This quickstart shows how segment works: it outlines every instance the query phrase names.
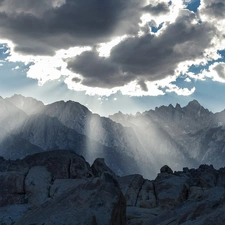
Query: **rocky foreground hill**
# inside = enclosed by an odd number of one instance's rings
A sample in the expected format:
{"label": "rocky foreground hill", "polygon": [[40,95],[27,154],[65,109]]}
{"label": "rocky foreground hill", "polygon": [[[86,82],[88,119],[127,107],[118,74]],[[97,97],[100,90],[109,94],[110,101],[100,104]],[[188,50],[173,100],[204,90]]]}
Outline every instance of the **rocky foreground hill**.
{"label": "rocky foreground hill", "polygon": [[179,172],[174,172],[167,166],[163,166],[157,176],[154,180],[148,180],[137,174],[125,176],[118,176],[105,164],[104,159],[96,159],[91,167],[82,156],[77,155],[74,151],[63,151],[57,150],[40,153],[29,156],[21,160],[6,160],[0,157],[0,225],[7,225],[121,225],[175,225],[179,224],[186,225],[219,225],[225,224],[225,167],[218,170],[208,165],[202,165],[197,169],[191,169],[185,168]]}

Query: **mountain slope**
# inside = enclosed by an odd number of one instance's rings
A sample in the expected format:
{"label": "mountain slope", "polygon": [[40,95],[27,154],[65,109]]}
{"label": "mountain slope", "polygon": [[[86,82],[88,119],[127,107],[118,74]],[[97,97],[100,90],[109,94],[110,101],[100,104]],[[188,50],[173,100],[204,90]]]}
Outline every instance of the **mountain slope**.
{"label": "mountain slope", "polygon": [[0,127],[2,127],[7,131],[12,131],[17,128],[24,122],[27,117],[27,114],[22,110],[16,107],[15,105],[8,101],[0,97]]}
{"label": "mountain slope", "polygon": [[195,100],[184,107],[177,105],[162,106],[158,108],[134,115],[125,115],[121,113],[116,114],[107,118],[92,113],[84,106],[76,102],[70,101],[65,102],[61,101],[46,105],[34,99],[25,97],[19,95],[15,95],[7,100],[0,98],[0,126],[2,129],[0,136],[0,150],[4,156],[10,158],[22,157],[31,153],[53,149],[71,149],[86,157],[89,162],[93,162],[94,158],[101,157],[106,159],[107,164],[119,174],[127,174],[137,172],[149,178],[154,177],[158,170],[165,164],[171,164],[173,170],[179,170],[185,167],[196,167],[200,164],[205,163],[214,164],[216,168],[220,167],[224,165],[225,134],[224,130],[225,122],[225,111],[214,114],[203,107]]}
{"label": "mountain slope", "polygon": [[[123,127],[121,124],[115,122],[108,118],[102,117],[96,114],[92,114],[87,108],[78,103],[71,101],[63,102],[65,101],[62,101],[47,105],[40,113],[53,117],[57,118],[63,124],[67,127],[74,130],[78,133],[84,135],[97,142],[105,146],[115,150],[119,154],[126,155],[130,158],[133,158],[136,163],[142,165],[147,165],[152,167],[152,174],[156,172],[155,167],[155,163],[154,156],[150,154],[147,159],[144,150],[143,152],[143,147],[132,128]],[[142,174],[148,175],[144,166],[141,166]]]}
{"label": "mountain slope", "polygon": [[[74,130],[67,127],[60,122],[56,117],[52,117],[42,114],[36,114],[28,117],[21,127],[15,131],[15,135],[27,141],[33,145],[38,147],[44,151],[56,149],[70,149],[74,151],[79,154],[83,155],[90,163],[97,157],[101,157],[105,158],[106,162],[119,174],[127,174],[135,171],[139,171],[137,163],[126,151],[117,151],[117,149],[112,148],[105,146],[98,142],[82,134],[80,134]],[[22,151],[20,157],[23,157],[23,153]]]}
{"label": "mountain slope", "polygon": [[159,163],[166,159],[172,163],[174,169],[181,169],[183,165],[191,166],[195,166],[198,164],[207,163],[215,165],[218,168],[224,165],[225,134],[224,130],[225,118],[225,112],[218,113],[214,114],[200,105],[195,99],[183,108],[178,103],[174,108],[172,105],[164,106],[133,116],[120,113],[110,116],[111,119],[122,124],[133,128],[141,143],[146,143],[145,148],[154,151],[154,156],[160,159]]}

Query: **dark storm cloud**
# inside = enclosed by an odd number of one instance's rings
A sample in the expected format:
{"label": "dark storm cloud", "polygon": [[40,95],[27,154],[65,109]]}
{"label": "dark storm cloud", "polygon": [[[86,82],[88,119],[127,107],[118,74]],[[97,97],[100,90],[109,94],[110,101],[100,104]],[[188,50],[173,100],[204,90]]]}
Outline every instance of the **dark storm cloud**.
{"label": "dark storm cloud", "polygon": [[[125,0],[93,0],[89,1],[77,0],[67,0],[65,3],[58,7],[51,7],[43,1],[44,8],[34,6],[37,4],[28,4],[28,2],[43,4],[41,2],[24,0],[20,2],[20,6],[17,5],[18,1],[12,0],[8,1],[12,4],[3,6],[4,11],[0,10],[0,36],[11,40],[17,45],[16,50],[26,54],[30,53],[37,54],[53,54],[55,50],[74,46],[93,45],[97,43],[109,41],[114,36],[128,34],[135,34],[138,30],[139,19],[141,15],[144,1],[132,0],[123,1]],[[44,47],[39,47],[41,42]],[[52,1],[45,1],[47,2],[52,4]],[[37,13],[36,9],[39,9],[39,13]]]}
{"label": "dark storm cloud", "polygon": [[124,74],[120,69],[118,65],[114,63],[108,58],[103,57],[99,57],[97,52],[94,52],[88,51],[83,53],[75,59],[72,59],[68,61],[68,69],[72,70],[74,72],[81,74],[83,77],[82,84],[87,86],[96,87],[110,88],[120,86],[122,86],[127,83],[133,79],[132,75]]}
{"label": "dark storm cloud", "polygon": [[[112,49],[109,58],[101,58],[95,53],[84,53],[69,63],[69,68],[87,78],[94,78],[92,82],[88,83],[88,86],[97,86],[114,87],[123,85],[127,81],[138,80],[141,88],[146,91],[147,89],[146,85],[144,81],[154,81],[162,79],[170,75],[174,75],[178,64],[181,62],[188,60],[192,60],[204,57],[203,54],[205,48],[209,47],[215,31],[208,23],[194,24],[195,19],[195,14],[184,10],[180,14],[175,23],[168,25],[162,34],[158,36],[151,34],[146,34],[140,37],[130,37],[123,41]],[[118,71],[120,70],[124,72],[121,74],[128,74],[126,80]],[[96,79],[99,80],[99,84],[93,81]],[[115,75],[110,76],[110,72]]]}
{"label": "dark storm cloud", "polygon": [[144,80],[140,80],[138,83],[140,86],[142,90],[147,92],[148,90],[147,86]]}
{"label": "dark storm cloud", "polygon": [[193,60],[197,58],[203,57],[203,50],[210,45],[211,39],[214,34],[211,26],[207,23],[199,25],[200,24],[192,24],[195,19],[195,15],[187,11],[182,11],[174,24],[169,24],[162,34],[158,36],[147,34],[139,38],[130,38],[118,45],[112,50],[111,55],[112,60],[122,66],[124,71],[144,76],[148,80],[156,80],[164,78],[169,75],[173,75],[176,68],[179,63],[188,60]]}
{"label": "dark storm cloud", "polygon": [[202,13],[209,15],[211,17],[215,17],[219,19],[224,19],[225,15],[225,4],[224,0],[206,0],[204,1],[205,7],[201,10],[201,14]]}
{"label": "dark storm cloud", "polygon": [[81,79],[80,79],[76,77],[75,77],[71,80],[76,83],[82,82],[81,81]]}
{"label": "dark storm cloud", "polygon": [[165,14],[169,12],[169,5],[164,3],[160,3],[156,5],[154,5],[150,4],[144,7],[143,9],[145,12],[149,12],[151,14],[155,16],[162,14]]}

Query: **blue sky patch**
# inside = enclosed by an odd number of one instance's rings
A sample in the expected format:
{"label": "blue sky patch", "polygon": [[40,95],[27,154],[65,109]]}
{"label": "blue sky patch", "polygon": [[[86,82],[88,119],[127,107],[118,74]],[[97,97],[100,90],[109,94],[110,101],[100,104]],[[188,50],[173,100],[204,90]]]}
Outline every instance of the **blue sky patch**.
{"label": "blue sky patch", "polygon": [[185,7],[191,11],[196,12],[197,12],[197,10],[200,5],[200,0],[191,0],[190,3],[186,2],[187,7]]}

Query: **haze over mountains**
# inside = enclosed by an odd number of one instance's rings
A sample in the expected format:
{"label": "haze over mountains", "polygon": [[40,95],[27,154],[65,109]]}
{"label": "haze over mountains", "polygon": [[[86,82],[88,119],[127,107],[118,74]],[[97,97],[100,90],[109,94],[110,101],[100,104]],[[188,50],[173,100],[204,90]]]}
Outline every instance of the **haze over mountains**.
{"label": "haze over mountains", "polygon": [[203,107],[195,100],[191,102],[183,108],[177,104],[174,108],[172,105],[164,106],[142,113],[138,113],[135,115],[125,115],[120,112],[107,118],[94,114],[85,107],[76,102],[70,101],[67,102],[61,101],[46,105],[35,99],[19,95],[15,95],[9,98],[0,98],[0,125],[1,129],[0,140],[0,154],[7,159],[11,159],[22,158],[27,155],[39,152],[56,149],[70,149],[84,156],[91,164],[95,158],[100,157],[105,158],[106,163],[119,175],[124,175],[134,173],[139,173],[148,178],[155,177],[160,168],[166,164],[170,165],[172,169],[179,170],[185,167],[197,167],[201,164],[213,164],[215,168],[224,167],[225,151],[225,111],[218,113],[213,113]]}

